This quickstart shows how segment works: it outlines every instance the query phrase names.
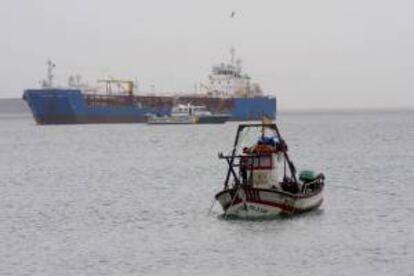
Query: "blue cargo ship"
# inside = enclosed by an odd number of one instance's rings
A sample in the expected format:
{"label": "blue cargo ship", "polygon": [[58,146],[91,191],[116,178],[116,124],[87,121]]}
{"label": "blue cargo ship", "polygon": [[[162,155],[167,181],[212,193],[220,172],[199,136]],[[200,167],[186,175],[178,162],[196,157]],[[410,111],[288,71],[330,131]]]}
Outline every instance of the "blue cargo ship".
{"label": "blue cargo ship", "polygon": [[[103,80],[105,92],[101,93],[95,90],[79,88],[79,83],[69,83],[69,88],[55,88],[52,83],[53,77],[52,71],[55,65],[48,61],[48,80],[43,82],[43,87],[39,89],[28,89],[24,91],[23,98],[31,109],[35,121],[39,124],[73,124],[96,123],[133,123],[146,122],[148,116],[170,116],[173,105],[180,104],[189,104],[201,106],[205,106],[210,112],[220,114],[231,114],[230,121],[260,120],[264,116],[276,119],[276,97],[264,96],[259,85],[250,83],[250,76],[241,73],[241,60],[234,60],[234,51],[233,49],[230,63],[214,66],[212,72],[209,76],[209,83],[203,86],[207,90],[202,94],[198,94],[174,96],[164,96],[144,95],[134,92],[134,85],[132,81],[114,80]],[[115,94],[112,85],[115,84],[119,91]]]}

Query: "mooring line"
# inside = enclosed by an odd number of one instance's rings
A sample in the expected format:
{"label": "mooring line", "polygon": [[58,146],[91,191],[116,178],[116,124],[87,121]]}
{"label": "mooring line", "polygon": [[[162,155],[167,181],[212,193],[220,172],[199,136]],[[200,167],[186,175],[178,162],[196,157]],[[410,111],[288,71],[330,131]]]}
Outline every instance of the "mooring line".
{"label": "mooring line", "polygon": [[210,208],[209,209],[207,216],[209,216],[214,206],[216,201],[217,201],[215,197],[214,196],[213,202]]}
{"label": "mooring line", "polygon": [[240,184],[239,184],[234,196],[231,203],[227,209],[225,210],[224,219],[228,218],[227,217],[227,211],[233,204],[235,200],[238,195],[239,190],[241,186]]}

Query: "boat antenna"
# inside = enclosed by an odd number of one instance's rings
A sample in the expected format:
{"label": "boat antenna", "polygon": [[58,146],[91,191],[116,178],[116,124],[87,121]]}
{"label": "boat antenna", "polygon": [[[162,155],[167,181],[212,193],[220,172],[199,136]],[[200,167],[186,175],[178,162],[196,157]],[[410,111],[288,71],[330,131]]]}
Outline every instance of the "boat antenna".
{"label": "boat antenna", "polygon": [[[235,66],[235,61],[236,63],[235,56],[235,48],[233,47],[231,47],[230,52],[230,64],[233,66]],[[231,12],[230,16],[230,20],[232,20],[232,22],[235,18],[236,12],[235,10]]]}

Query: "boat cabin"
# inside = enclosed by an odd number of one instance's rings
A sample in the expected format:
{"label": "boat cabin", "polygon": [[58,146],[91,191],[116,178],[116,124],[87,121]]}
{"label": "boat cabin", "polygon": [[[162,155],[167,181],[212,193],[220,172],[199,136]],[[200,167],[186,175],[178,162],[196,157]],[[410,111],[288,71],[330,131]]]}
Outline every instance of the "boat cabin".
{"label": "boat cabin", "polygon": [[243,184],[249,185],[254,187],[263,188],[269,188],[278,184],[278,175],[277,171],[278,167],[278,155],[275,147],[276,143],[274,139],[270,137],[261,137],[267,139],[260,139],[256,145],[250,148],[244,148],[243,153],[240,158],[239,166],[240,168],[240,176]]}
{"label": "boat cabin", "polygon": [[[271,189],[283,190],[285,187],[289,186],[287,190],[298,190],[295,169],[293,164],[288,157],[287,153],[288,149],[286,144],[279,134],[275,124],[255,124],[243,125],[239,125],[234,145],[235,146],[231,155],[225,156],[221,153],[218,158],[226,159],[229,168],[224,185],[227,190],[231,179],[233,179],[233,186],[241,185],[254,188]],[[240,138],[242,131],[246,128],[250,129],[255,128],[261,128],[261,134],[256,142],[252,146],[237,149],[237,145],[241,145]]]}
{"label": "boat cabin", "polygon": [[195,106],[190,104],[184,105],[185,104],[181,104],[174,106],[172,109],[171,116],[175,117],[188,116],[194,116],[211,115],[211,112],[207,110],[207,106]]}

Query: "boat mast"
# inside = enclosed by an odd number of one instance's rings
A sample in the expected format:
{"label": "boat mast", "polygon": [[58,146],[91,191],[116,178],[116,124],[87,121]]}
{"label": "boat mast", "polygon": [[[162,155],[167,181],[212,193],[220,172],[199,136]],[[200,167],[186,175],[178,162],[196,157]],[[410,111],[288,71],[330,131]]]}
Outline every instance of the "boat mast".
{"label": "boat mast", "polygon": [[284,148],[282,151],[286,161],[287,161],[291,174],[291,176],[296,183],[297,183],[296,174],[296,169],[292,161],[291,161],[287,152],[287,146],[284,140],[281,136],[278,128],[276,124],[272,124],[273,127],[274,125],[274,129],[280,141],[280,142]]}
{"label": "boat mast", "polygon": [[229,161],[229,169],[227,173],[224,185],[226,190],[228,187],[228,183],[230,179],[231,171],[232,173],[232,168],[235,158],[235,156],[239,140],[240,134],[243,130],[245,127],[245,125],[239,125],[234,143],[234,144],[230,160]]}

